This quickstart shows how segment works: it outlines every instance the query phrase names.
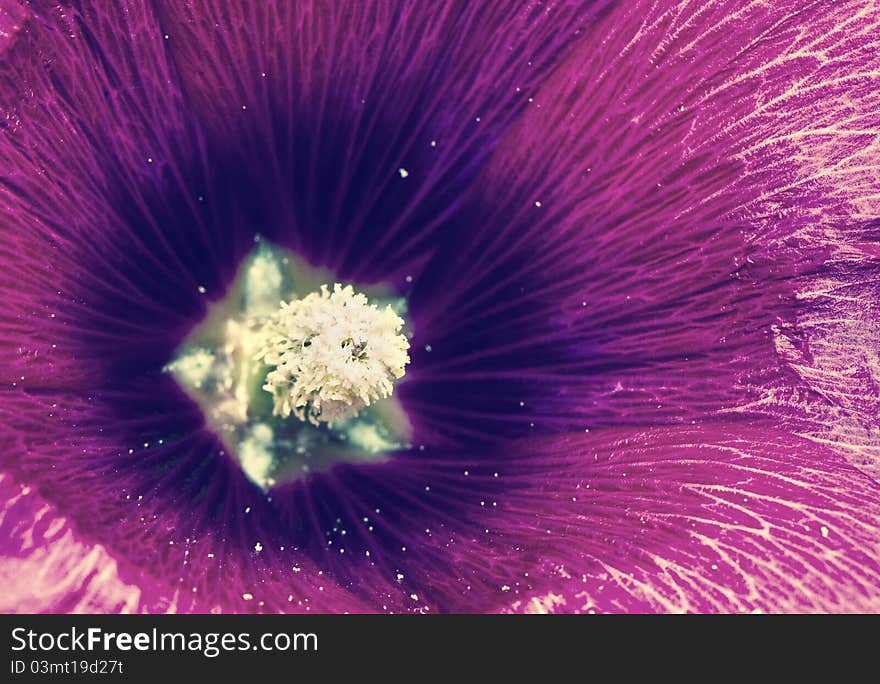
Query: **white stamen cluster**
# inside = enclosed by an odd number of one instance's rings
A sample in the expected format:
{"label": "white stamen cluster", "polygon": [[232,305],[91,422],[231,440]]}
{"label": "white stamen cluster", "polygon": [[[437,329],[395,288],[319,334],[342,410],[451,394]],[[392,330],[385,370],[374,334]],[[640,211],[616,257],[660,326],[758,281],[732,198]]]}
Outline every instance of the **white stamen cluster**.
{"label": "white stamen cluster", "polygon": [[393,381],[402,377],[410,360],[408,354],[409,342],[401,332],[404,322],[388,305],[382,310],[368,303],[367,296],[336,283],[331,293],[327,285],[301,299],[283,303],[266,327],[266,341],[256,356],[272,368],[263,387],[274,397],[274,414],[284,417],[291,415],[315,425],[326,423],[330,425],[353,417],[378,399],[390,396],[393,390]]}

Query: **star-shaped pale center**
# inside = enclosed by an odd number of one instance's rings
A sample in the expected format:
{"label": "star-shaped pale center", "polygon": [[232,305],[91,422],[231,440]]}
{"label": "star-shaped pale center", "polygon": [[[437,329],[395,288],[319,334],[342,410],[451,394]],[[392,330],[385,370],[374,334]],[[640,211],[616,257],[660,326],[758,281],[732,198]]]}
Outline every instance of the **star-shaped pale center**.
{"label": "star-shaped pale center", "polygon": [[[401,406],[392,395],[395,382],[402,378],[409,360],[404,300],[382,289],[338,285],[330,272],[313,268],[295,254],[260,240],[222,299],[209,304],[207,317],[191,331],[165,369],[200,406],[207,422],[252,481],[265,490],[341,462],[371,462],[385,460],[389,452],[407,447],[412,430]],[[201,286],[198,292],[210,296]]]}

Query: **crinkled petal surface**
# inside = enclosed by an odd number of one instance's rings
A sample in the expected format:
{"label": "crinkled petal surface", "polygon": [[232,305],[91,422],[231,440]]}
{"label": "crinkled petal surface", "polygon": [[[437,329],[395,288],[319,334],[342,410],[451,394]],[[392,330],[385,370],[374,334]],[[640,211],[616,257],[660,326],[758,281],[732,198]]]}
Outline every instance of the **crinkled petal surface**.
{"label": "crinkled petal surface", "polygon": [[[421,481],[384,465],[375,473],[370,496],[353,489],[364,481],[345,469],[322,481],[313,496],[339,497],[347,506],[332,511],[317,503],[312,513],[336,528],[332,538],[350,559],[324,558],[324,576],[298,552],[284,553],[269,545],[242,560],[239,547],[249,533],[272,539],[260,523],[277,517],[257,508],[247,530],[228,530],[229,538],[179,537],[192,520],[150,515],[137,527],[133,515],[154,510],[156,496],[113,502],[123,527],[140,529],[141,539],[112,541],[112,550],[128,560],[121,562],[94,540],[93,528],[80,535],[55,508],[31,490],[4,477],[4,570],[10,579],[15,610],[390,610],[646,612],[875,611],[880,593],[880,534],[877,484],[829,450],[777,430],[738,424],[630,432],[618,429],[517,443],[517,461],[506,451],[470,463],[428,454],[418,464]],[[344,593],[327,575],[349,576]],[[149,544],[137,554],[125,545]],[[423,499],[414,515],[412,499]],[[468,513],[451,517],[450,508]]]}
{"label": "crinkled petal surface", "polygon": [[[848,414],[849,439],[865,445],[877,436],[876,232],[865,225],[878,217],[880,108],[880,7],[876,2],[812,3],[643,2],[618,7],[595,26],[533,96],[475,186],[478,200],[444,256],[432,262],[440,286],[424,296],[434,358],[414,365],[415,376],[436,391],[470,395],[481,425],[515,417],[517,400],[533,400],[528,418],[537,428],[656,423],[721,411],[766,412],[825,442]],[[450,413],[445,402],[430,401],[421,414],[437,430],[464,430],[468,417]],[[523,391],[491,402],[485,398],[508,375],[521,379]],[[451,271],[459,276],[451,288],[442,276]],[[872,457],[864,450],[855,462],[863,467]]]}
{"label": "crinkled petal surface", "polygon": [[[739,612],[876,611],[880,605],[880,538],[877,527],[878,485],[827,449],[778,431],[736,423],[691,428],[662,428],[642,432],[563,436],[536,446],[541,455],[534,460],[554,474],[520,501],[511,500],[518,514],[506,515],[498,533],[510,533],[535,557],[539,570],[529,571],[530,589],[511,599],[511,611]],[[527,541],[519,525],[529,529]]]}
{"label": "crinkled petal surface", "polygon": [[[223,553],[223,541],[188,538],[176,547],[156,548],[162,537],[144,527],[134,541],[146,542],[150,551],[142,562],[121,550],[117,538],[112,550],[94,541],[95,537],[28,486],[17,483],[6,473],[0,477],[4,503],[0,517],[0,531],[3,535],[0,572],[5,588],[0,607],[6,613],[111,613],[224,612],[235,606],[261,612],[368,612],[376,609],[340,588],[310,563],[302,563],[296,572],[271,573]],[[124,518],[115,523],[125,525]]]}
{"label": "crinkled petal surface", "polygon": [[[877,373],[870,346],[876,259],[878,6],[869,0],[836,3],[526,2],[410,4],[378,2],[146,3],[33,3],[0,12],[2,135],[0,142],[0,292],[0,429],[4,578],[33,571],[40,581],[15,584],[10,609],[188,611],[877,610],[878,549],[876,486],[819,441],[832,441],[859,464],[870,463]],[[388,283],[408,296],[414,332],[411,371],[398,391],[420,446],[381,465],[342,467],[264,495],[247,480],[163,367],[211,299],[219,299],[258,233],[351,280]],[[755,412],[786,427],[754,427]]]}

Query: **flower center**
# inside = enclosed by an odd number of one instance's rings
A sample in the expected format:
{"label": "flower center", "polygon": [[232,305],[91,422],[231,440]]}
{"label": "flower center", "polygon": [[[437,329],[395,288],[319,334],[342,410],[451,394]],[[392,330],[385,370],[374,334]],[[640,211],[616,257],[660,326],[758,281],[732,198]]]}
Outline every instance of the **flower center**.
{"label": "flower center", "polygon": [[361,409],[391,395],[394,381],[403,377],[408,360],[408,339],[400,333],[405,323],[388,304],[382,310],[370,303],[365,295],[336,283],[331,293],[327,285],[322,285],[319,293],[311,293],[302,299],[284,303],[263,329],[266,339],[256,357],[272,368],[263,386],[274,398],[273,414],[283,417],[293,416],[316,425],[326,422],[330,426],[358,415]]}
{"label": "flower center", "polygon": [[[258,245],[242,265],[224,297],[209,304],[206,318],[189,333],[165,369],[201,408],[207,424],[253,482],[265,490],[343,462],[367,463],[386,460],[388,452],[408,447],[412,429],[401,405],[392,395],[395,382],[404,376],[410,346],[405,321],[406,301],[386,289],[322,284],[336,280],[332,273],[311,267],[294,253],[258,240]],[[202,287],[198,293],[210,296]]]}

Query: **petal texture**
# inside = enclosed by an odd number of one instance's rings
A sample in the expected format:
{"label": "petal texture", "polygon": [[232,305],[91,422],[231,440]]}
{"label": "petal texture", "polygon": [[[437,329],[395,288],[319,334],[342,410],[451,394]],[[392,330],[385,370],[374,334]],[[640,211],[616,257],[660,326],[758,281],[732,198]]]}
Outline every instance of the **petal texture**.
{"label": "petal texture", "polygon": [[103,425],[96,422],[102,409],[76,397],[54,395],[51,407],[43,398],[18,397],[2,406],[0,494],[4,503],[0,513],[0,574],[5,579],[5,610],[27,612],[369,612],[377,607],[346,592],[292,543],[277,534],[277,514],[262,495],[222,453],[213,436],[187,426],[192,414],[174,420],[165,413],[176,409],[163,401],[141,399],[144,413],[137,428],[147,430],[160,425],[166,437],[120,449],[120,435],[132,435],[132,425],[114,425],[113,414],[105,414]]}
{"label": "petal texture", "polygon": [[[778,431],[738,425],[709,425],[701,428],[662,429],[640,433],[561,437],[550,447],[545,443],[536,446],[542,463],[553,472],[546,484],[533,489],[515,508],[524,524],[545,527],[520,538],[521,547],[544,559],[543,570],[528,573],[534,586],[509,603],[513,610],[645,612],[663,611],[740,612],[876,611],[880,605],[880,535],[876,484],[831,452]],[[505,528],[518,536],[516,525]]]}
{"label": "petal texture", "polygon": [[260,169],[255,190],[278,208],[268,219],[284,228],[285,244],[353,279],[404,281],[434,251],[472,178],[526,102],[524,91],[545,76],[610,2],[507,0],[490,3],[404,3],[348,0],[337,2],[189,2],[160,5],[160,19],[185,90],[211,140],[220,140],[245,170]]}
{"label": "petal texture", "polygon": [[[521,424],[554,429],[687,421],[693,415],[734,411],[767,413],[822,441],[838,440],[863,467],[876,455],[876,325],[876,231],[878,184],[878,5],[870,0],[838,3],[639,2],[618,6],[584,34],[562,66],[529,96],[529,106],[473,187],[473,204],[459,217],[452,240],[415,291],[433,354],[415,358],[416,379],[451,401],[423,407],[426,428],[442,433],[513,422],[519,401],[532,402]],[[447,409],[454,396],[474,415]]]}
{"label": "petal texture", "polygon": [[[44,568],[38,583],[14,585],[23,607],[35,610],[425,611],[556,610],[657,611],[878,611],[877,487],[818,441],[832,442],[869,469],[877,446],[876,286],[878,10],[876,2],[636,2],[604,13],[605,3],[451,3],[421,8],[385,3],[139,3],[40,3],[0,15],[2,137],[0,141],[0,293],[0,452],[4,570],[10,577]],[[416,448],[381,466],[340,468],[265,496],[252,487],[162,368],[211,298],[219,297],[258,233],[350,278],[388,282],[409,295],[415,331],[412,372],[399,392],[416,428]],[[744,412],[769,415],[814,441],[774,428],[714,421]]]}

